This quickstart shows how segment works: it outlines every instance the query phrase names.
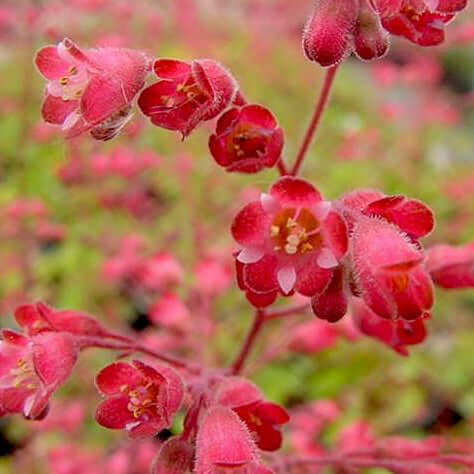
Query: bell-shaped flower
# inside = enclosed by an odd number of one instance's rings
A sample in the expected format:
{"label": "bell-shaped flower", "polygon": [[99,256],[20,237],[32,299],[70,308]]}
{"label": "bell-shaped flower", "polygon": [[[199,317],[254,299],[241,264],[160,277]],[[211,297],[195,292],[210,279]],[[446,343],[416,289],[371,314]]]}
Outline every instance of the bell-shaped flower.
{"label": "bell-shaped flower", "polygon": [[50,395],[68,378],[77,359],[77,350],[71,337],[67,334],[51,333],[45,333],[30,337],[4,328],[2,332],[2,339],[0,343],[0,414],[22,413],[25,418],[32,419],[40,419],[47,415]]}
{"label": "bell-shaped flower", "polygon": [[179,375],[173,369],[163,366],[149,366],[135,359],[132,363],[119,361],[108,365],[99,372],[96,378],[96,384],[99,391],[107,398],[99,404],[96,411],[96,419],[99,424],[109,429],[125,429],[131,438],[151,436],[170,426],[172,416],[180,407],[183,397],[183,384]]}
{"label": "bell-shaped flower", "polygon": [[201,122],[214,118],[229,106],[238,88],[232,76],[221,64],[209,59],[200,59],[187,62],[171,59],[159,59],[154,62],[153,70],[160,80],[144,90],[139,97],[138,104],[142,112],[149,117],[154,125],[167,129],[180,131],[184,138]]}
{"label": "bell-shaped flower", "polygon": [[235,171],[247,173],[255,173],[266,167],[273,167],[280,158],[284,142],[283,131],[278,125],[272,113],[267,109],[259,105],[246,105],[241,108],[233,108],[223,114],[218,120],[215,134],[211,135],[209,142],[209,146],[211,153],[218,164],[224,167],[230,172]]}
{"label": "bell-shaped flower", "polygon": [[131,104],[138,92],[143,88],[150,62],[144,53],[130,49],[109,47],[94,49],[81,49],[67,37],[56,46],[46,46],[39,50],[34,60],[40,73],[48,80],[42,110],[43,119],[50,124],[61,126],[68,139],[89,131],[93,137],[99,140],[108,140],[114,137],[131,117]]}

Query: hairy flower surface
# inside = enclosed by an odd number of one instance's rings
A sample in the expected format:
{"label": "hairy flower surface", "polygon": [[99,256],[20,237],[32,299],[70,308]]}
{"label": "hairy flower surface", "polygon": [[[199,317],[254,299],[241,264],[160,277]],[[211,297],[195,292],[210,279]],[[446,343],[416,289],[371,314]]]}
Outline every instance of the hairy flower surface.
{"label": "hairy flower surface", "polygon": [[176,130],[182,133],[183,137],[187,136],[200,122],[212,119],[228,107],[236,92],[236,83],[232,76],[218,62],[208,59],[198,59],[188,63],[173,59],[159,59],[154,62],[153,71],[161,79],[144,90],[139,97],[138,104],[142,112],[149,117],[154,125],[172,130]]}
{"label": "hairy flower surface", "polygon": [[96,378],[96,383],[99,390],[107,398],[98,405],[96,412],[96,419],[102,426],[112,429],[125,429],[130,437],[134,438],[154,435],[171,424],[171,418],[180,406],[183,396],[183,385],[179,376],[173,369],[162,366],[153,367],[136,360],[131,363],[119,361],[108,365],[99,372]]}
{"label": "hairy flower surface", "polygon": [[273,167],[280,157],[284,141],[282,130],[269,110],[259,105],[246,105],[241,108],[233,108],[223,114],[219,119],[217,123],[216,133],[209,138],[209,146],[211,153],[218,164],[230,172],[235,171],[247,173],[255,173],[266,167]]}
{"label": "hairy flower surface", "polygon": [[40,419],[47,415],[50,396],[69,376],[77,358],[77,350],[71,337],[67,334],[47,333],[29,337],[11,330],[3,329],[2,334],[2,339],[0,343],[0,416],[9,413],[22,413],[25,418],[32,419]]}
{"label": "hairy flower surface", "polygon": [[249,203],[237,214],[232,225],[232,233],[235,240],[244,248],[236,255],[239,286],[246,291],[250,301],[257,306],[265,306],[272,303],[278,291],[287,296],[295,291],[306,296],[312,296],[321,292],[327,287],[336,268],[347,250],[347,231],[345,222],[339,213],[333,208],[331,203],[323,200],[318,190],[308,182],[299,178],[283,177],[272,185],[268,194],[262,194],[260,200]]}
{"label": "hairy flower surface", "polygon": [[389,48],[389,33],[403,37],[421,46],[437,45],[444,41],[444,27],[455,15],[466,6],[468,0],[318,0],[314,10],[307,23],[303,37],[303,46],[307,58],[324,66],[335,66],[353,51],[360,59],[369,60],[383,57]]}
{"label": "hairy flower surface", "polygon": [[233,410],[245,424],[252,434],[259,449],[267,451],[275,451],[280,448],[282,441],[282,436],[280,431],[276,427],[289,421],[289,415],[282,407],[274,403],[264,401],[263,393],[256,386],[246,379],[238,377],[229,377],[222,385],[219,390],[216,398],[216,402]]}
{"label": "hairy flower surface", "polygon": [[114,137],[131,117],[131,103],[143,86],[149,67],[149,60],[144,53],[130,49],[118,48],[81,49],[67,37],[56,46],[46,46],[37,52],[35,62],[40,73],[48,80],[45,97],[42,107],[42,116],[46,122],[62,127],[69,139],[89,131],[93,137],[99,140],[108,140]]}

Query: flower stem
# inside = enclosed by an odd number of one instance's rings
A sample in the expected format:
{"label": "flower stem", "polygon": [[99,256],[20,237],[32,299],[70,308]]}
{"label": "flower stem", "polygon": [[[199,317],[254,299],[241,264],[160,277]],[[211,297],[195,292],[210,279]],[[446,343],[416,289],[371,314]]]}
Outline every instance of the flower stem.
{"label": "flower stem", "polygon": [[312,117],[305,134],[294,164],[292,169],[289,174],[295,176],[298,174],[312,140],[317,129],[329,97],[331,89],[338,66],[337,65],[327,69],[323,85]]}
{"label": "flower stem", "polygon": [[305,303],[296,304],[291,306],[287,306],[264,312],[265,321],[281,318],[304,312],[311,307],[309,303],[305,302]]}
{"label": "flower stem", "polygon": [[258,334],[265,320],[265,314],[262,309],[257,309],[255,313],[254,319],[244,342],[241,349],[232,366],[231,371],[233,375],[239,374],[250,352]]}
{"label": "flower stem", "polygon": [[285,176],[289,174],[289,173],[284,162],[282,157],[281,156],[277,163],[277,167],[281,176]]}
{"label": "flower stem", "polygon": [[180,369],[184,369],[194,373],[198,373],[202,370],[196,365],[194,365],[189,362],[167,355],[155,351],[139,344],[132,342],[120,342],[108,341],[94,337],[87,337],[80,340],[80,347],[83,348],[91,347],[109,349],[127,352],[138,352],[159,360]]}

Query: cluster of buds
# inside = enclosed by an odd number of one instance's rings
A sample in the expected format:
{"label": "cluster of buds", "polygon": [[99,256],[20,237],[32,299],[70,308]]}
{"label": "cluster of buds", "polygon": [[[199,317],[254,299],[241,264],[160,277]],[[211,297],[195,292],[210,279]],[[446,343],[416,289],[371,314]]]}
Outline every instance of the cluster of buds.
{"label": "cluster of buds", "polygon": [[335,66],[353,51],[360,59],[367,60],[377,59],[385,55],[389,48],[389,33],[402,36],[421,46],[437,45],[444,41],[444,25],[454,18],[455,14],[466,7],[467,0],[348,0],[318,0],[314,11],[308,21],[303,37],[304,50],[307,57],[323,66]]}

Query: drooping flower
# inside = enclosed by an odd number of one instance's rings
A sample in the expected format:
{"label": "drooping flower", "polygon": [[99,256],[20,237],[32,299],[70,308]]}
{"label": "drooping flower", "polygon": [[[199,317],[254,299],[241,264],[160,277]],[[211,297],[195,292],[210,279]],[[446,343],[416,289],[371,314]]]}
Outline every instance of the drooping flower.
{"label": "drooping flower", "polygon": [[100,392],[107,398],[98,405],[96,412],[96,419],[98,423],[107,428],[114,429],[125,429],[130,437],[134,438],[154,435],[171,424],[171,417],[179,409],[183,396],[183,385],[179,376],[173,369],[163,366],[149,366],[135,359],[132,363],[118,361],[111,364],[102,369],[96,377],[96,384]]}
{"label": "drooping flower", "polygon": [[240,287],[245,290],[250,301],[257,306],[265,306],[272,303],[278,291],[287,296],[295,291],[305,296],[313,296],[322,292],[328,285],[336,268],[347,250],[347,229],[343,218],[333,207],[331,203],[323,200],[318,190],[305,180],[288,176],[280,179],[272,185],[268,194],[262,194],[260,200],[249,203],[237,214],[232,225],[232,233],[235,239],[243,248],[237,255],[237,271]]}
{"label": "drooping flower", "polygon": [[421,316],[413,320],[408,321],[403,319],[391,320],[381,318],[368,307],[361,298],[353,297],[351,303],[351,314],[355,324],[361,332],[368,336],[379,340],[392,348],[401,355],[408,355],[407,346],[418,344],[425,340],[427,333],[424,323],[424,320],[429,317],[429,313],[425,313]]}
{"label": "drooping flower", "polygon": [[352,280],[351,287],[353,294],[361,296],[367,305],[379,316],[390,319],[402,318],[409,320],[417,319],[430,309],[433,303],[432,282],[424,264],[424,254],[418,239],[429,233],[434,225],[433,213],[426,205],[417,200],[407,199],[403,196],[385,196],[377,191],[363,190],[350,193],[342,197],[337,205],[346,218],[350,228],[350,249],[349,256]]}
{"label": "drooping flower", "polygon": [[224,474],[228,472],[238,474],[272,474],[271,470],[267,468],[260,462],[255,445],[245,425],[231,409],[220,406],[214,406],[208,411],[199,428],[196,446],[196,457],[195,474]]}
{"label": "drooping flower", "polygon": [[288,413],[280,406],[274,403],[265,401],[262,393],[256,386],[246,379],[239,377],[229,377],[222,384],[218,391],[216,398],[216,402],[221,405],[231,408],[245,424],[252,434],[258,448],[267,451],[274,451],[280,448],[282,441],[282,436],[277,426],[287,423],[290,419]]}
{"label": "drooping flower", "polygon": [[30,337],[5,328],[2,332],[2,340],[0,344],[0,416],[9,413],[22,413],[25,418],[32,419],[40,419],[47,415],[50,395],[68,378],[77,359],[77,350],[70,335],[57,333],[45,333]]}
{"label": "drooping flower", "polygon": [[99,140],[108,140],[114,137],[131,117],[131,102],[143,87],[146,75],[149,69],[149,60],[144,53],[129,49],[108,47],[96,49],[81,49],[67,37],[56,46],[46,46],[37,52],[35,62],[40,73],[48,80],[45,97],[42,107],[42,116],[46,122],[60,126],[66,133],[68,139],[89,131],[93,137]]}
{"label": "drooping flower", "polygon": [[153,70],[160,80],[144,90],[139,97],[138,104],[142,112],[151,119],[152,124],[168,129],[180,131],[184,138],[201,122],[212,119],[229,106],[236,92],[236,83],[232,76],[218,63],[209,59],[200,59],[187,62],[171,59],[159,59],[154,62]]}
{"label": "drooping flower", "polygon": [[469,288],[474,287],[474,242],[472,242],[461,246],[437,245],[431,248],[427,251],[426,264],[428,270],[436,285],[447,289],[462,288]]}
{"label": "drooping flower", "polygon": [[307,23],[303,37],[303,45],[305,53],[309,60],[317,62],[323,66],[335,66],[353,51],[360,59],[369,60],[380,58],[389,50],[389,33],[402,36],[421,46],[437,45],[444,41],[444,25],[454,18],[455,14],[466,6],[468,0],[319,0]]}
{"label": "drooping flower", "polygon": [[280,157],[284,141],[282,130],[269,110],[259,105],[246,105],[241,108],[233,108],[223,114],[218,120],[215,134],[211,135],[209,142],[209,146],[211,153],[218,164],[224,167],[230,172],[235,171],[247,173],[255,173],[266,167],[271,167],[275,165]]}

